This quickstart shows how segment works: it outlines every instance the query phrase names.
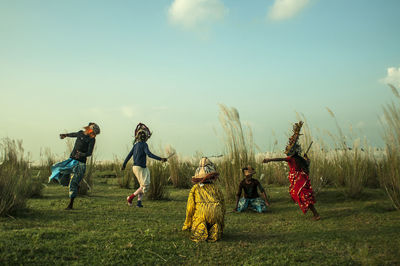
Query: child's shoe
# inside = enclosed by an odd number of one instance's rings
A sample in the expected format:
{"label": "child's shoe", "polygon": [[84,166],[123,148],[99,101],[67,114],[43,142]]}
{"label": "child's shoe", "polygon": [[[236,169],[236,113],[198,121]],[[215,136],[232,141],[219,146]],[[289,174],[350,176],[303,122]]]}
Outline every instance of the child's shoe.
{"label": "child's shoe", "polygon": [[128,206],[132,206],[132,199],[134,199],[130,197],[132,196],[127,196],[127,202]]}
{"label": "child's shoe", "polygon": [[137,203],[136,207],[140,207],[139,208],[143,207],[142,203],[140,202],[142,201],[137,201]]}

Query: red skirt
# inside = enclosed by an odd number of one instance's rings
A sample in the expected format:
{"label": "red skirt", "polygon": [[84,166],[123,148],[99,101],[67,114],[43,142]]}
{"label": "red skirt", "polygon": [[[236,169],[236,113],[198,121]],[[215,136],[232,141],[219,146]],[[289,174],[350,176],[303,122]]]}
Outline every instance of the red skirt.
{"label": "red skirt", "polygon": [[310,204],[315,204],[315,199],[313,191],[310,183],[308,174],[302,171],[291,171],[288,176],[290,183],[289,191],[293,201],[297,202],[300,208],[305,215],[308,209]]}

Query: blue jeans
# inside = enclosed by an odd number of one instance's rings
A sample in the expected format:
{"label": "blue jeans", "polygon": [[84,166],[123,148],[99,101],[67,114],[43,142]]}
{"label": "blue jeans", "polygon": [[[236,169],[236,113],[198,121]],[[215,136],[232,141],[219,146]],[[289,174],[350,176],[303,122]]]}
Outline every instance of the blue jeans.
{"label": "blue jeans", "polygon": [[260,197],[256,198],[249,199],[244,197],[239,200],[237,211],[240,212],[244,211],[249,208],[259,213],[264,212],[267,210],[267,207],[265,203]]}

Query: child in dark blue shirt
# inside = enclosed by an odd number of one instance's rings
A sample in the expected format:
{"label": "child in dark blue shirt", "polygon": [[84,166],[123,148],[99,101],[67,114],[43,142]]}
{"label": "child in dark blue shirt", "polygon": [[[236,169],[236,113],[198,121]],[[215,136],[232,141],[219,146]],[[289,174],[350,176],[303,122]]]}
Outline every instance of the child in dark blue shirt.
{"label": "child in dark blue shirt", "polygon": [[134,193],[127,197],[127,202],[129,206],[132,206],[132,201],[134,197],[138,196],[137,207],[143,207],[142,202],[142,198],[144,194],[147,190],[150,183],[150,172],[146,165],[147,156],[154,159],[159,161],[166,162],[167,160],[166,158],[162,158],[151,153],[146,142],[151,135],[150,131],[148,129],[145,125],[140,123],[137,127],[135,131],[135,140],[136,140],[130,152],[123,163],[122,170],[124,170],[129,159],[133,156],[133,165],[132,169],[134,174],[139,182],[140,186]]}

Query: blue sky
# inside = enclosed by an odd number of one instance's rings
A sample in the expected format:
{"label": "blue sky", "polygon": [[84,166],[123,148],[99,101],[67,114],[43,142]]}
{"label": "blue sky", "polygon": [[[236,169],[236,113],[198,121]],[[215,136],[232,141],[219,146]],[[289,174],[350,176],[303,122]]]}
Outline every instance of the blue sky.
{"label": "blue sky", "polygon": [[337,0],[265,0],[243,1],[199,0],[127,1],[1,1],[0,2],[0,113],[0,138],[22,139],[26,150],[31,152],[33,159],[39,159],[40,149],[48,147],[59,156],[66,150],[64,141],[58,139],[59,132],[76,131],[91,121],[97,122],[103,131],[97,140],[97,159],[109,159],[126,156],[131,144],[132,132],[139,121],[147,124],[154,133],[149,142],[155,150],[170,144],[182,155],[190,156],[198,151],[207,154],[221,153],[223,146],[218,103],[238,109],[243,123],[250,125],[257,145],[264,151],[268,150],[276,137],[283,149],[286,142],[285,135],[296,120],[296,112],[304,114],[311,128],[335,132],[335,123],[325,108],[330,108],[345,131],[352,125],[358,137],[366,137],[372,146],[382,146],[382,130],[379,121],[383,106],[394,98],[385,82],[400,87],[399,19],[400,1],[394,0],[347,1]]}

